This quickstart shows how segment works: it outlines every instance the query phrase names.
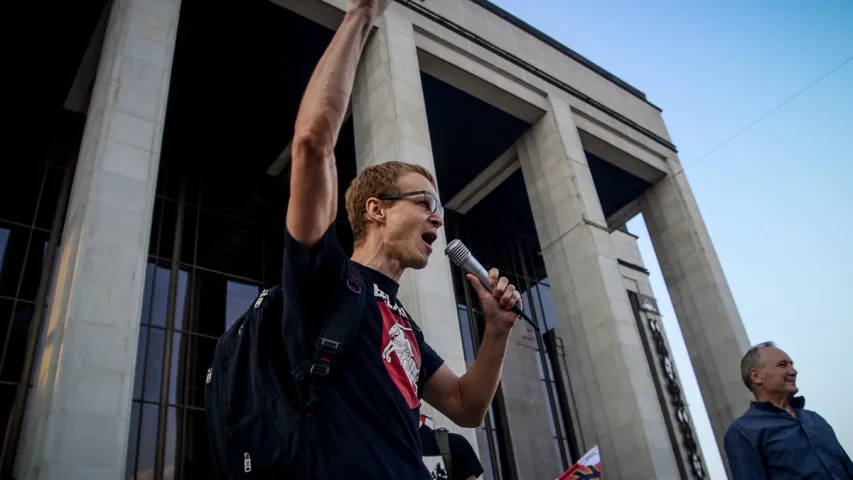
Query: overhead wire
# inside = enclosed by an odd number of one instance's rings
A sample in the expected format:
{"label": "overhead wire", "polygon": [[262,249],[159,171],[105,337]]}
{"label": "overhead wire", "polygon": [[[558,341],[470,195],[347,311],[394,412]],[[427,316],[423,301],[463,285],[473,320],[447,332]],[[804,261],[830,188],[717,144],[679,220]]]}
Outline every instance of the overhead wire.
{"label": "overhead wire", "polygon": [[846,59],[790,96],[785,99],[737,131],[733,134],[717,144],[702,155],[690,162],[683,165],[681,169],[673,175],[673,177],[683,173],[687,168],[691,168],[711,155],[752,128],[759,123],[766,119],[786,105],[826,79],[838,71],[853,60],[853,55]]}

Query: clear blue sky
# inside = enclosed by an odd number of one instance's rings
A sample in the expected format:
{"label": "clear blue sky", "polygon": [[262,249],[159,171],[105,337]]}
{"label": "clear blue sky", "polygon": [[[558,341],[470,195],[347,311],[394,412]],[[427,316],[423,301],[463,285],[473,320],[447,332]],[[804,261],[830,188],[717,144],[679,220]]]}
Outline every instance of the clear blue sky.
{"label": "clear blue sky", "polygon": [[[686,170],[752,343],[773,339],[792,356],[799,371],[800,392],[807,397],[807,406],[823,415],[834,427],[847,452],[853,455],[853,423],[848,412],[853,396],[850,353],[853,334],[853,66],[853,61],[703,160]],[[605,0],[582,2],[562,0],[491,0],[644,92],[660,108],[683,163],[687,165],[840,63],[853,55],[853,0],[706,1],[701,2]],[[692,369],[642,218],[631,220],[628,228],[641,236],[640,246],[665,317],[664,321],[713,479],[725,477]]]}

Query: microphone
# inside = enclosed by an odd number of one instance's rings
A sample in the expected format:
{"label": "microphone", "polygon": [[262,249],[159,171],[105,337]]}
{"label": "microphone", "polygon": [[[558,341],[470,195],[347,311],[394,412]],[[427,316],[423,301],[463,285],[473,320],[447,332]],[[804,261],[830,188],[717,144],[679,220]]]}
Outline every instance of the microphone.
{"label": "microphone", "polygon": [[[445,253],[451,261],[465,272],[473,275],[478,278],[482,285],[491,292],[495,289],[489,282],[488,272],[485,269],[473,256],[467,247],[459,239],[454,239],[446,246]],[[539,333],[540,329],[532,319],[524,313],[517,303],[512,306],[512,311],[516,313],[524,319],[535,330]]]}

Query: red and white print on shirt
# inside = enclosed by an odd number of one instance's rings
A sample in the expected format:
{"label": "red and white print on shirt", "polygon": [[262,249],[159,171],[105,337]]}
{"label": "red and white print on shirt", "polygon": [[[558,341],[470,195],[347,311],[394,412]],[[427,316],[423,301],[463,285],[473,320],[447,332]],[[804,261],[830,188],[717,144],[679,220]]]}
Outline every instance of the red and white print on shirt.
{"label": "red and white print on shirt", "polygon": [[417,394],[417,387],[421,361],[421,355],[417,341],[407,313],[396,301],[393,305],[389,304],[390,297],[374,284],[374,292],[382,318],[382,360],[390,377],[411,408],[418,408],[420,404]]}

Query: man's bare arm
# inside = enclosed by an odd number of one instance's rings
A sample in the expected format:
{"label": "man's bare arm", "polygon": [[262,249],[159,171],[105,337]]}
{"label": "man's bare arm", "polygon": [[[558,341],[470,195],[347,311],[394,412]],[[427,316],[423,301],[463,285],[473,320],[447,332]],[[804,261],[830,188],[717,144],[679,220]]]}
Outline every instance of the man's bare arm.
{"label": "man's bare arm", "polygon": [[337,175],[334,150],[350,99],[356,71],[373,22],[384,10],[391,0],[356,0],[345,16],[330,44],[321,58],[305,90],[296,121],[292,146],[292,165],[290,195],[286,224],[292,237],[309,248],[317,244],[337,216]]}
{"label": "man's bare arm", "polygon": [[510,334],[518,315],[510,310],[517,303],[521,306],[520,293],[503,277],[499,279],[497,270],[493,269],[489,273],[489,282],[496,287],[491,293],[483,287],[477,278],[469,274],[468,278],[479,297],[486,321],[482,342],[476,359],[466,373],[459,378],[445,363],[434,373],[427,382],[423,398],[459,426],[473,428],[481,424],[494,397],[500,379]]}
{"label": "man's bare arm", "polygon": [[481,425],[494,397],[500,378],[509,337],[509,331],[497,331],[487,327],[477,357],[472,365],[465,374],[459,378],[445,363],[434,373],[427,383],[424,393],[425,400],[459,426],[473,429]]}

